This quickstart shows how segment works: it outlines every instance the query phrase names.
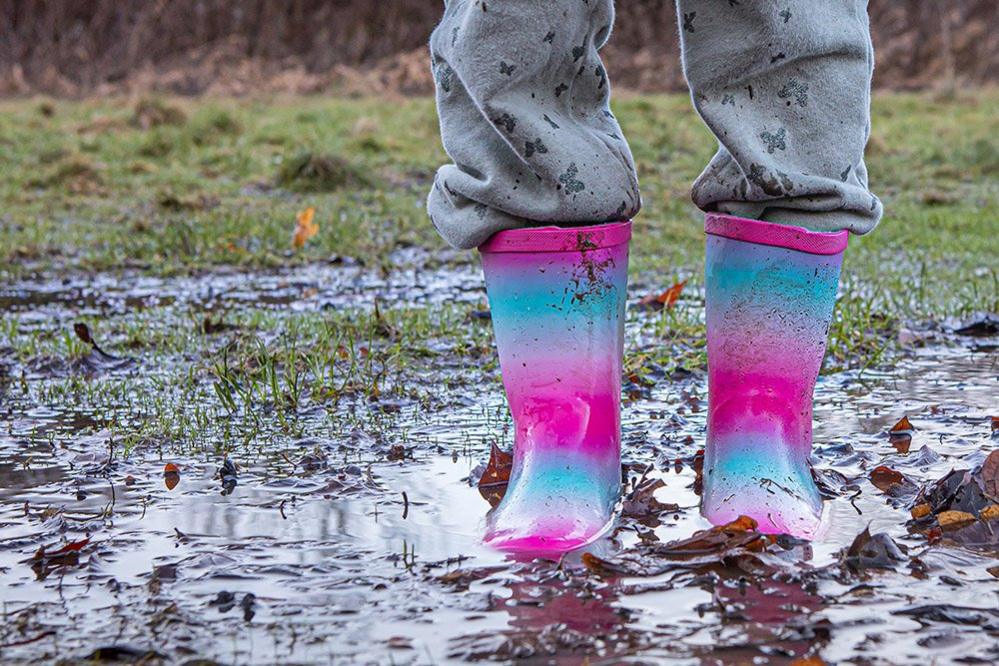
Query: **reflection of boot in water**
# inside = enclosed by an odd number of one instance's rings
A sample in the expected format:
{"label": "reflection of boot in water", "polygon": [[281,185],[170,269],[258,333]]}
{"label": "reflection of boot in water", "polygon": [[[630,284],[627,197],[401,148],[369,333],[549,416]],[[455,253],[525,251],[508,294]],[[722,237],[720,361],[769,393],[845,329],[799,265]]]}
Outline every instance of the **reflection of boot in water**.
{"label": "reflection of boot in water", "polygon": [[[591,577],[568,584],[560,578],[513,582],[504,587],[510,594],[491,594],[489,611],[507,614],[507,626],[499,631],[492,629],[484,633],[459,637],[451,642],[449,658],[462,662],[508,660],[531,663],[578,663],[587,657],[599,658],[603,664],[609,658],[631,654],[635,643],[639,640],[628,626],[628,613],[616,608],[617,597],[614,587]],[[650,633],[643,629],[642,639],[648,640]],[[529,575],[534,577],[542,572],[536,571]]]}
{"label": "reflection of boot in water", "polygon": [[715,524],[724,524],[743,514],[756,519],[762,532],[814,537],[821,515],[822,502],[808,463],[812,442],[812,395],[826,345],[848,232],[822,235],[801,228],[711,214],[707,220],[706,294],[709,374],[708,430],[704,464],[703,514]]}
{"label": "reflection of boot in water", "polygon": [[706,655],[701,659],[703,664],[717,664],[720,655],[724,657],[724,663],[740,663],[752,664],[764,647],[771,653],[800,658],[814,653],[822,644],[808,629],[811,623],[809,616],[825,607],[825,601],[820,597],[807,592],[800,583],[786,582],[769,577],[752,577],[748,580],[721,579],[713,586],[717,605],[725,608],[724,625],[744,651],[727,645],[719,645],[720,653]]}
{"label": "reflection of boot in water", "polygon": [[489,515],[486,541],[502,549],[526,551],[566,551],[592,541],[609,528],[620,490],[620,383],[623,346],[623,328],[630,222],[587,227],[527,229],[501,232],[480,248],[503,379],[515,428],[514,459],[509,485],[503,500]]}

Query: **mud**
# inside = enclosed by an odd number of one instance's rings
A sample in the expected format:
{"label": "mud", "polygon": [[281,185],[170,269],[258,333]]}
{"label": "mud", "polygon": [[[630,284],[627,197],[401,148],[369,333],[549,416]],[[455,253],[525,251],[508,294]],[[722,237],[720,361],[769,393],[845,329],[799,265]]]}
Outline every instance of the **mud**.
{"label": "mud", "polygon": [[[704,436],[706,376],[698,369],[660,378],[627,399],[623,415],[628,501],[618,529],[601,543],[558,561],[515,561],[480,544],[487,504],[474,485],[494,444],[509,448],[512,436],[496,368],[448,357],[448,340],[439,341],[440,356],[415,372],[441,396],[437,404],[401,399],[391,411],[349,402],[325,410],[304,405],[291,432],[272,427],[226,451],[209,434],[196,441],[126,440],[127,425],[151,417],[130,404],[129,392],[155,391],[157,373],[185,373],[191,351],[128,350],[130,366],[106,368],[87,380],[98,394],[119,381],[125,393],[104,400],[60,397],[81,371],[70,364],[56,374],[0,345],[0,661],[7,663],[119,661],[153,663],[434,663],[525,660],[529,663],[720,663],[789,664],[808,657],[861,664],[994,663],[999,659],[998,546],[988,535],[971,542],[949,533],[933,538],[912,528],[910,510],[917,489],[957,469],[976,469],[996,446],[989,419],[997,410],[999,359],[994,337],[957,335],[955,326],[909,326],[910,341],[885,366],[822,375],[816,393],[815,467],[828,493],[824,532],[813,544],[783,538],[750,548],[723,541],[708,553],[677,559],[666,544],[710,527],[698,514],[696,461]],[[191,308],[261,310],[277,314],[329,309],[434,307],[457,302],[478,313],[484,301],[478,269],[457,263],[395,272],[386,277],[360,266],[324,265],[267,274],[222,273],[174,279],[103,275],[84,280],[42,279],[0,287],[0,311],[18,321],[18,336],[62,332],[83,314],[111,322],[145,311],[173,327]],[[654,314],[629,306],[629,349],[654,344]],[[908,483],[882,491],[869,477],[881,465],[902,474]],[[905,415],[912,424],[907,454],[895,446],[888,430]],[[449,389],[456,372],[468,383]],[[853,543],[867,529],[872,541]]]}

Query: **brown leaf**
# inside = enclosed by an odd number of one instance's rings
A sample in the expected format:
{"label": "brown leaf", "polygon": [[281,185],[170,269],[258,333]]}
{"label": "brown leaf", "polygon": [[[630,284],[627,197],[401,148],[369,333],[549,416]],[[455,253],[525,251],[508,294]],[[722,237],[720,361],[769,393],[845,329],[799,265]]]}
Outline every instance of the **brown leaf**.
{"label": "brown leaf", "polygon": [[180,472],[178,467],[172,463],[167,463],[164,468],[164,485],[168,490],[172,490],[180,483]]}
{"label": "brown leaf", "polygon": [[80,340],[86,344],[90,345],[93,350],[101,357],[107,360],[116,361],[120,359],[104,351],[97,343],[93,337],[89,328],[85,323],[77,322],[73,326],[74,332]]}
{"label": "brown leaf", "polygon": [[319,229],[318,224],[314,222],[315,211],[315,207],[309,207],[298,213],[296,217],[296,225],[293,236],[292,244],[294,248],[301,249],[306,243],[318,233]]}
{"label": "brown leaf", "polygon": [[911,433],[915,430],[911,424],[907,416],[903,416],[901,420],[900,420],[890,429],[890,433]]}
{"label": "brown leaf", "polygon": [[622,515],[639,520],[655,519],[662,513],[668,511],[677,511],[680,507],[676,504],[661,502],[653,496],[657,490],[666,486],[665,482],[661,479],[649,479],[644,476],[629,494],[624,499],[622,510]]}
{"label": "brown leaf", "polygon": [[931,514],[932,512],[931,506],[927,503],[922,503],[913,507],[910,511],[910,513],[914,519],[918,519],[926,516]]}
{"label": "brown leaf", "polygon": [[891,487],[905,483],[905,477],[899,472],[885,466],[879,466],[872,470],[869,476],[870,480],[877,488],[883,492],[888,492]]}
{"label": "brown leaf", "polygon": [[39,580],[44,580],[53,568],[63,566],[76,566],[79,562],[79,553],[90,541],[89,537],[74,542],[70,542],[54,550],[49,551],[43,546],[38,549],[33,556],[23,561],[29,563]]}
{"label": "brown leaf", "polygon": [[979,520],[986,521],[999,519],[999,505],[993,504],[981,510],[979,514]]}
{"label": "brown leaf", "polygon": [[995,449],[989,454],[983,464],[980,471],[980,478],[983,492],[989,498],[994,501],[999,502],[999,449]]}
{"label": "brown leaf", "polygon": [[50,559],[57,558],[70,553],[77,553],[90,542],[90,537],[76,541],[67,543],[53,551],[46,551],[45,547],[40,547],[33,556],[25,561],[30,562],[36,562],[46,558]]}
{"label": "brown leaf", "polygon": [[999,416],[991,416],[991,432],[994,433],[999,432]]}
{"label": "brown leaf", "polygon": [[478,483],[478,489],[483,498],[487,500],[491,506],[496,506],[504,495],[508,484],[513,463],[513,455],[503,451],[494,443],[491,447],[490,456],[487,466]]}
{"label": "brown leaf", "polygon": [[728,524],[697,532],[689,538],[667,543],[660,553],[668,557],[685,558],[708,554],[715,554],[738,548],[742,548],[755,552],[763,550],[770,541],[768,537],[756,531],[758,526],[755,520],[747,516],[741,516]]}
{"label": "brown leaf", "polygon": [[826,666],[826,662],[821,658],[817,656],[811,656],[809,657],[804,657],[796,659],[791,662],[791,666]]}
{"label": "brown leaf", "polygon": [[75,333],[80,340],[86,344],[95,345],[94,341],[88,326],[82,322],[78,322],[73,325]]}
{"label": "brown leaf", "polygon": [[655,310],[670,309],[675,305],[687,282],[688,281],[684,280],[674,284],[660,294],[651,294],[641,299],[638,303],[639,309],[650,309]]}
{"label": "brown leaf", "polygon": [[958,526],[975,521],[976,519],[974,515],[963,511],[949,510],[937,514],[937,521],[942,528],[949,527]]}
{"label": "brown leaf", "polygon": [[870,534],[869,528],[865,528],[854,540],[842,556],[843,563],[853,569],[885,569],[894,568],[895,564],[905,560],[903,552],[887,533]]}

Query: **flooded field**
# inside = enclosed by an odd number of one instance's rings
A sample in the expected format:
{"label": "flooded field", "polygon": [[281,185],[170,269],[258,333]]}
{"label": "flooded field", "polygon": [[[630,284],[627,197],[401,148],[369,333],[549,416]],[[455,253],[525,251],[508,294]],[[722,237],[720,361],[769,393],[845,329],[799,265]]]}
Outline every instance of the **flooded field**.
{"label": "flooded field", "polygon": [[[713,531],[698,513],[699,465],[704,436],[706,377],[696,332],[703,304],[694,287],[673,311],[655,312],[636,306],[650,286],[637,281],[629,309],[624,425],[625,498],[618,528],[601,542],[557,561],[513,559],[480,544],[488,503],[476,484],[494,445],[508,449],[512,441],[478,268],[444,253],[431,258],[414,251],[395,259],[414,268],[381,273],[346,261],[274,273],[220,271],[175,278],[122,274],[27,280],[0,287],[0,659],[4,663],[435,663],[523,660],[527,663],[853,664],[995,663],[999,658],[999,458],[987,459],[999,440],[999,338],[993,318],[904,326],[875,364],[849,363],[820,377],[816,397],[815,468],[827,496],[823,534],[814,542],[762,537],[740,525]],[[888,433],[905,416],[911,427]]]}

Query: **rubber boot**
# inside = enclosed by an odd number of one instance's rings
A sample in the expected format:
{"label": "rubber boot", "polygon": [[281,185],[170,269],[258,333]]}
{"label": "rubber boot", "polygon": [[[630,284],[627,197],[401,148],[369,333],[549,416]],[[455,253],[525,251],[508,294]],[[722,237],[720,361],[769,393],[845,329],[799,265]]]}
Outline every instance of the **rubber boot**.
{"label": "rubber boot", "polygon": [[505,390],[515,427],[513,465],[506,493],[487,518],[486,543],[507,551],[562,552],[591,543],[612,526],[621,488],[620,439],[620,398],[630,221],[575,228],[537,228],[499,232],[480,249]]}
{"label": "rubber boot", "polygon": [[812,409],[813,391],[825,351],[848,232],[825,234],[787,225],[709,214],[706,220],[706,299],[709,383],[707,438],[704,463],[702,513],[715,525],[725,524],[744,514],[756,520],[762,533],[783,533],[806,538],[814,536],[821,520],[822,500],[812,477],[809,459],[812,443]]}

